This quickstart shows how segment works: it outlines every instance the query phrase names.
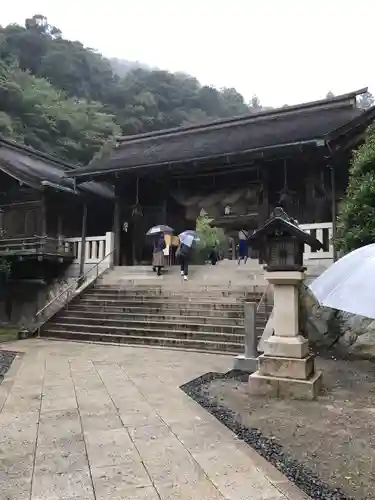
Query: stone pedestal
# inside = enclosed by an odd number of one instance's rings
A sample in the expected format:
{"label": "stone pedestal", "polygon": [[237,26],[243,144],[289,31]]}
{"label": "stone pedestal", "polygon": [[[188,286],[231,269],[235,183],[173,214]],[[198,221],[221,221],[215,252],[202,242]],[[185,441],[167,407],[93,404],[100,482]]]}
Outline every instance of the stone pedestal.
{"label": "stone pedestal", "polygon": [[256,372],[249,376],[249,390],[251,394],[256,394],[280,397],[290,397],[298,399],[315,399],[321,387],[322,378],[321,373],[315,371],[314,357],[309,352],[307,339],[299,335],[299,317],[298,288],[305,275],[301,272],[289,271],[267,273],[266,278],[274,287],[274,314],[273,323],[275,331],[273,336],[264,341],[264,354],[258,358],[258,368]]}

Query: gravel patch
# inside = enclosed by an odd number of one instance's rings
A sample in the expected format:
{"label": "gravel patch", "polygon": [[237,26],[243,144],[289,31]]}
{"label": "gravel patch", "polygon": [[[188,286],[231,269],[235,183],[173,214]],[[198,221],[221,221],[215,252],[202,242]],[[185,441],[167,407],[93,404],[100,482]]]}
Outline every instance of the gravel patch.
{"label": "gravel patch", "polygon": [[4,376],[9,369],[11,365],[17,354],[16,352],[1,350],[0,351],[0,384],[4,378]]}
{"label": "gravel patch", "polygon": [[225,374],[217,373],[208,373],[181,386],[182,390],[206,409],[288,478],[314,500],[375,500],[375,417],[375,366],[372,362],[360,360],[352,361],[347,360],[319,359],[317,363],[324,375],[325,393],[313,402],[252,397],[247,392],[247,375],[240,372],[232,371]]}

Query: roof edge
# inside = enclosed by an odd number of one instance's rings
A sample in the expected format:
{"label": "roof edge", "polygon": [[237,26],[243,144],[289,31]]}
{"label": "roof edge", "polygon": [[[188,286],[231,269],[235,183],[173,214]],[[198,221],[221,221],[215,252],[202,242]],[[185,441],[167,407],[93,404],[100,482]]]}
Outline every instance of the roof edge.
{"label": "roof edge", "polygon": [[20,144],[14,141],[7,139],[0,135],[0,147],[4,146],[14,150],[21,151],[32,156],[36,157],[37,159],[48,160],[48,161],[72,170],[76,168],[76,166],[69,163],[59,158],[54,156],[34,149],[34,148]]}
{"label": "roof edge", "polygon": [[[239,151],[223,153],[206,157],[193,157],[186,160],[177,160],[154,163],[139,164],[126,168],[127,173],[133,170],[145,168],[151,168],[163,166],[171,166],[175,164],[180,164],[186,162],[196,162],[209,159],[229,158],[229,157],[237,155],[253,153],[260,153],[273,150],[291,147],[312,146],[318,147],[326,145],[323,137],[317,137],[317,138],[294,142],[288,143],[283,143],[257,148],[248,149]],[[69,177],[73,178],[80,177],[92,177],[100,175],[105,175],[122,171],[124,167],[118,167],[110,169],[100,169],[88,171],[84,166],[69,173]]]}
{"label": "roof edge", "polygon": [[175,127],[162,130],[143,133],[139,134],[124,136],[118,138],[118,147],[125,146],[127,142],[132,142],[145,139],[154,138],[177,134],[182,134],[195,131],[199,131],[216,127],[220,127],[233,124],[237,122],[250,121],[259,118],[265,118],[287,114],[297,111],[302,111],[317,108],[323,108],[327,106],[336,105],[342,102],[353,100],[358,96],[367,92],[369,87],[365,87],[354,91],[327,99],[322,99],[285,107],[281,107],[270,110],[247,114],[224,119],[219,119],[206,122],[206,123],[181,127]]}
{"label": "roof edge", "polygon": [[326,141],[330,143],[338,139],[339,137],[344,136],[349,132],[360,127],[362,128],[370,125],[374,121],[375,117],[375,105],[360,113],[360,115],[353,119],[336,129],[332,131],[325,136]]}

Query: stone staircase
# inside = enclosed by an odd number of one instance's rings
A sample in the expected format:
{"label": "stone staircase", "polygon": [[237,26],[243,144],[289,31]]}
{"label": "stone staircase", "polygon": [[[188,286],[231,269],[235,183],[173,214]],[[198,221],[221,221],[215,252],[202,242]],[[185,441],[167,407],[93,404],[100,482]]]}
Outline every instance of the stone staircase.
{"label": "stone staircase", "polygon": [[184,283],[176,267],[169,268],[162,277],[158,277],[147,267],[125,267],[115,268],[98,281],[95,287],[88,290],[74,300],[42,327],[41,335],[56,338],[190,349],[202,351],[232,353],[242,353],[244,349],[244,329],[243,306],[244,301],[261,301],[256,320],[256,327],[259,338],[263,331],[272,306],[262,297],[266,288],[261,267],[239,266],[224,261],[215,266],[192,266],[190,273],[190,281]]}

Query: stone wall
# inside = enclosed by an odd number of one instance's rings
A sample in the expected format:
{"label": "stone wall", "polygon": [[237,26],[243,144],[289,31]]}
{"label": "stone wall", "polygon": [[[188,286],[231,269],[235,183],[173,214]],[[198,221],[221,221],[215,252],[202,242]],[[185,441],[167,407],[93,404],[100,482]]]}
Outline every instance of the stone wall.
{"label": "stone wall", "polygon": [[[65,270],[63,275],[59,277],[52,282],[44,285],[40,284],[25,283],[19,284],[16,283],[12,284],[11,316],[9,319],[5,300],[0,299],[0,325],[8,325],[30,329],[35,323],[36,313],[52,300],[54,297],[58,297],[79,275],[79,264],[73,263]],[[87,277],[90,279],[96,276],[97,271],[102,272],[108,268],[108,263],[102,263],[98,268],[93,264],[84,264],[84,273],[88,273]],[[65,303],[67,295],[63,294],[51,307],[44,312],[48,315],[59,309]]]}
{"label": "stone wall", "polygon": [[343,350],[349,353],[358,354],[375,355],[375,320],[320,306],[313,295],[307,287],[309,280],[301,285],[300,296],[300,314],[301,330],[308,338],[311,344],[317,348],[322,349],[333,348]]}
{"label": "stone wall", "polygon": [[9,319],[5,300],[0,301],[0,324],[6,324],[19,327],[29,327],[34,323],[36,312],[56,296],[58,295],[69,285],[73,278],[62,277],[55,280],[51,283],[47,285],[25,284],[13,284],[12,288],[11,315]]}

